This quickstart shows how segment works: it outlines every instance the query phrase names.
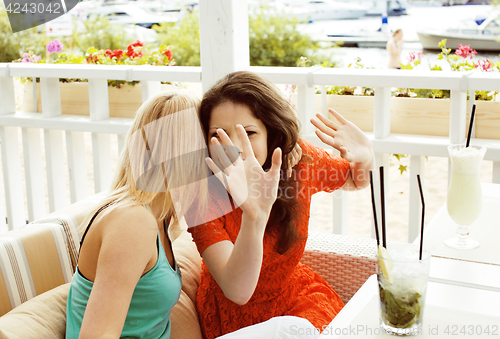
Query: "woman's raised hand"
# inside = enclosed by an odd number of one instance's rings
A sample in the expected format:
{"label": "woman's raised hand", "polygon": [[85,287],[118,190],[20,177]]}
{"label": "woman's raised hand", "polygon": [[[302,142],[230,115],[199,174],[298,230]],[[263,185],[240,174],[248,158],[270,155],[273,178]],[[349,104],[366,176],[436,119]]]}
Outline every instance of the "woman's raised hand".
{"label": "woman's raised hand", "polygon": [[329,112],[336,118],[340,125],[333,122],[323,115],[319,113],[315,114],[317,118],[311,118],[311,123],[319,129],[315,131],[317,135],[325,144],[327,144],[338,150],[343,158],[350,162],[361,163],[371,159],[372,149],[372,144],[368,137],[355,125],[346,119],[336,111],[330,108]]}
{"label": "woman's raised hand", "polygon": [[242,145],[242,149],[240,154],[234,154],[236,149],[227,134],[221,129],[216,130],[221,142],[215,136],[211,140],[211,158],[206,158],[206,162],[220,181],[231,195],[233,199],[250,218],[255,219],[262,217],[268,218],[269,214],[277,196],[278,185],[280,177],[281,159],[281,149],[277,147],[274,151],[272,157],[272,165],[269,171],[265,172],[255,157],[252,147],[245,130],[241,125],[237,125],[237,129]]}

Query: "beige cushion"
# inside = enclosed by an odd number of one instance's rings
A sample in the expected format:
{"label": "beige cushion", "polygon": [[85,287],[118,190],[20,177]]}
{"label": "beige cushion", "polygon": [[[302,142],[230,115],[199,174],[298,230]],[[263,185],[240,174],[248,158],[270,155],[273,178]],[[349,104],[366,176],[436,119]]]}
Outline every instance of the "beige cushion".
{"label": "beige cushion", "polygon": [[179,300],[172,310],[171,315],[171,320],[172,326],[170,339],[202,339],[202,335],[198,317],[195,307],[194,301],[192,301],[184,291],[181,291],[180,299]]}
{"label": "beige cushion", "polygon": [[0,339],[56,339],[65,337],[66,319],[66,307],[67,299],[70,283],[67,283],[40,295],[22,304],[0,318]]}
{"label": "beige cushion", "polygon": [[200,281],[201,265],[201,258],[193,241],[190,233],[183,231],[181,235],[174,241],[172,245],[176,261],[177,261],[181,269],[182,277],[182,289],[189,297],[193,302],[195,301],[197,289]]}
{"label": "beige cushion", "polygon": [[[9,338],[37,339],[50,338],[64,338],[66,321],[66,302],[70,284],[66,284],[42,294],[43,291],[36,291],[37,297],[30,299],[0,318],[0,339]],[[174,307],[171,314],[172,326],[171,339],[201,339],[202,335],[195,306],[196,293],[200,280],[201,258],[192,239],[190,234],[184,231],[173,243],[173,251],[182,273],[182,289],[179,301]],[[42,255],[37,259],[43,261],[43,266],[38,260],[36,265],[42,267],[49,263],[58,264],[57,257],[53,255],[49,258],[45,258],[47,254],[45,248],[39,248],[40,244],[55,243],[37,238],[41,232],[48,240],[56,228],[58,236],[65,235],[65,240],[75,232],[74,227],[85,218],[85,213],[92,209],[100,199],[94,196],[61,211],[56,212],[28,226],[22,231],[25,237],[36,239],[40,241],[21,242],[16,240],[16,243],[24,243],[29,252],[34,250]],[[77,255],[79,236],[74,236],[72,243],[64,252],[64,259],[67,275],[72,273],[72,263]],[[8,294],[1,268],[0,270],[0,314],[3,314],[11,309],[8,296],[4,312],[2,312],[2,303]],[[11,237],[18,237],[17,231],[6,233]],[[59,278],[58,284],[62,284],[68,280]],[[0,239],[0,247],[5,240]],[[2,256],[0,260],[8,255]]]}

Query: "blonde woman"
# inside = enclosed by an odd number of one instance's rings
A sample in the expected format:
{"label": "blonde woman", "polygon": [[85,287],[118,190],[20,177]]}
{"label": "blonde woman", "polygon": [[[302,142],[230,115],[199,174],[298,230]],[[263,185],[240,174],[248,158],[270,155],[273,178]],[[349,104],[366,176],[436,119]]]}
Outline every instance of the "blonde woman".
{"label": "blonde woman", "polygon": [[172,251],[171,242],[176,235],[179,219],[194,201],[203,208],[208,170],[204,159],[207,154],[206,145],[197,115],[200,100],[194,95],[184,91],[176,91],[156,95],[145,102],[139,109],[127,137],[127,142],[121,155],[111,192],[89,217],[88,225],[82,238],[77,270],[73,278],[68,297],[66,338],[144,338],[153,339],[170,337],[170,311],[178,300],[181,288],[181,275]]}

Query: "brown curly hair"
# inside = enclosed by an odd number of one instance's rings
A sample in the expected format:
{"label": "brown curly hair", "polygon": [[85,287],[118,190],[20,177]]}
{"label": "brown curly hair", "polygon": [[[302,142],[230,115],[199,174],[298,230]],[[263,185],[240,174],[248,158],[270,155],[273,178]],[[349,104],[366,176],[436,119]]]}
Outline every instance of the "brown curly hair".
{"label": "brown curly hair", "polygon": [[[214,108],[226,102],[230,102],[247,106],[256,118],[262,121],[267,130],[267,144],[268,156],[262,167],[265,171],[270,168],[272,163],[272,154],[275,148],[280,147],[282,151],[282,161],[278,197],[273,206],[266,229],[266,231],[279,226],[279,240],[276,246],[278,253],[283,254],[295,244],[298,238],[295,222],[298,211],[298,200],[296,195],[297,183],[293,178],[288,179],[285,174],[288,168],[287,156],[293,149],[298,141],[300,124],[294,112],[294,108],[283,96],[280,90],[273,84],[267,80],[251,72],[239,71],[227,75],[216,83],[203,97],[199,111],[200,121],[208,143],[209,121]],[[283,194],[283,192],[291,192],[290,187],[294,194]]]}

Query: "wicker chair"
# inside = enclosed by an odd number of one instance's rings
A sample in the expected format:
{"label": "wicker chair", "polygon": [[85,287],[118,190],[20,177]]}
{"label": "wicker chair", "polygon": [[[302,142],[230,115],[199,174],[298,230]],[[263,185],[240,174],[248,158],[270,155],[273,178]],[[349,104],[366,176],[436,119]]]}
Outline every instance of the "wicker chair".
{"label": "wicker chair", "polygon": [[326,280],[339,295],[346,304],[350,299],[363,284],[367,280],[369,276],[376,273],[376,239],[361,238],[334,234],[311,232],[308,237],[306,248],[301,261]]}

